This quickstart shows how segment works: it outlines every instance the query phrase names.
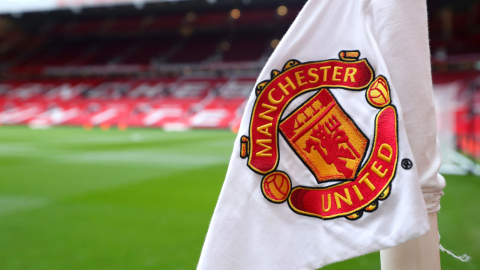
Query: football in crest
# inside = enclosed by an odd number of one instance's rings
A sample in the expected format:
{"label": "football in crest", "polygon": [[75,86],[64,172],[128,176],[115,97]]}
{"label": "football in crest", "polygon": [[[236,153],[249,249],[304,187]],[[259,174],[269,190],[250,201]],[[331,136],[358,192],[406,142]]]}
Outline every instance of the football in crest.
{"label": "football in crest", "polygon": [[278,171],[269,174],[264,177],[262,183],[262,189],[264,196],[273,202],[278,203],[282,203],[287,199],[291,189],[291,182],[289,177],[285,173]]}
{"label": "football in crest", "polygon": [[391,100],[389,86],[387,81],[385,77],[383,76],[378,76],[375,81],[371,84],[366,93],[368,102],[373,106],[378,108],[382,108],[390,104]]}

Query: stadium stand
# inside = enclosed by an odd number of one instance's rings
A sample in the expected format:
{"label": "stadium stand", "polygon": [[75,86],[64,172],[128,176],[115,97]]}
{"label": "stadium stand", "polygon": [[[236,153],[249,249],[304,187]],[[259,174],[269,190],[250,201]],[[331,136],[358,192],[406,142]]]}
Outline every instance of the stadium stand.
{"label": "stadium stand", "polygon": [[194,27],[198,29],[203,29],[220,28],[226,24],[228,19],[229,19],[228,13],[224,11],[214,11],[216,12],[211,12],[201,13],[197,15],[191,15],[194,13],[190,13],[191,21],[191,25]]}
{"label": "stadium stand", "polygon": [[65,125],[76,125],[95,126],[106,125],[163,127],[164,125],[174,123],[197,127],[216,128],[228,128],[238,114],[238,110],[244,102],[254,84],[254,79],[248,78],[233,79],[181,78],[177,80],[169,79],[139,80],[116,80],[112,81],[96,80],[81,80],[65,82],[53,81],[32,82],[26,83],[12,81],[0,84],[0,121],[4,124],[29,124],[34,126]]}
{"label": "stadium stand", "polygon": [[208,59],[209,57],[214,55],[215,51],[219,46],[222,40],[226,39],[227,33],[216,33],[212,34],[206,33],[208,34],[200,34],[192,36],[185,40],[182,45],[169,60],[169,62],[174,63],[196,63],[204,61]]}
{"label": "stadium stand", "polygon": [[252,61],[259,60],[268,48],[268,44],[271,39],[272,41],[272,34],[267,32],[268,33],[260,32],[239,32],[232,41],[229,49],[223,55],[223,60],[226,62],[231,62]]}
{"label": "stadium stand", "polygon": [[[245,105],[245,101],[253,88],[258,73],[302,7],[302,1],[285,1],[283,6],[268,0],[247,4],[237,1],[212,5],[202,1],[164,5],[149,4],[143,8],[134,7],[86,9],[74,16],[70,10],[28,14],[20,17],[0,16],[0,124],[26,124],[36,126],[64,125],[111,126],[165,127],[171,125],[200,128],[237,128]],[[458,105],[455,112],[455,145],[464,152],[480,159],[480,126],[478,84],[476,79],[480,68],[480,21],[476,15],[480,10],[480,4],[447,6],[430,2],[431,15],[429,22],[435,85],[441,87],[454,83]]]}

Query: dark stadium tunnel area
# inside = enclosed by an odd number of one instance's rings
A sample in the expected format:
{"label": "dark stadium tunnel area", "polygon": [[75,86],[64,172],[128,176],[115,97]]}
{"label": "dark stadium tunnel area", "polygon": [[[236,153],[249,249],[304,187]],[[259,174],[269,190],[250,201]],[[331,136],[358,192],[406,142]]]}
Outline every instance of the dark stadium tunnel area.
{"label": "dark stadium tunnel area", "polygon": [[45,70],[49,67],[66,67],[109,66],[114,74],[116,66],[156,66],[174,64],[184,64],[195,65],[208,63],[264,62],[288,28],[301,8],[301,3],[297,2],[288,6],[270,3],[236,8],[236,4],[226,5],[210,5],[206,7],[193,1],[180,7],[182,3],[172,6],[171,10],[147,8],[140,11],[136,9],[130,12],[110,10],[102,12],[98,10],[86,10],[79,14],[63,14],[66,12],[52,12],[40,19],[37,14],[26,14],[19,18],[3,18],[15,34],[21,36],[15,46],[8,44],[8,38],[0,41],[10,48],[4,53],[0,53],[0,62],[3,70],[10,75],[38,76],[45,75]]}
{"label": "dark stadium tunnel area", "polygon": [[[27,13],[0,15],[0,67],[2,79],[60,76],[150,76],[159,77],[198,74],[228,75],[248,71],[253,77],[257,74],[293,21],[305,2],[289,0],[278,1],[266,0],[247,1],[243,0],[220,0],[216,1],[189,1],[150,3],[143,6],[127,5]],[[480,10],[479,1],[448,1],[430,0],[428,4],[430,14],[429,22],[433,70],[438,71],[476,69],[476,63],[479,59],[480,35],[478,30],[480,23],[477,14]],[[90,67],[96,67],[92,73]]]}
{"label": "dark stadium tunnel area", "polygon": [[[128,5],[26,13],[19,15],[1,15],[0,26],[0,60],[1,78],[21,78],[55,76],[104,76],[178,76],[184,74],[217,74],[229,70],[228,74],[246,71],[256,75],[289,27],[306,1],[237,0],[204,1],[189,1],[150,3],[143,6]],[[475,69],[479,57],[480,40],[479,27],[480,21],[476,15],[480,10],[479,1],[449,1],[429,0],[428,5],[430,14],[429,22],[433,69],[437,71]],[[90,72],[88,67],[95,67],[98,72]]]}

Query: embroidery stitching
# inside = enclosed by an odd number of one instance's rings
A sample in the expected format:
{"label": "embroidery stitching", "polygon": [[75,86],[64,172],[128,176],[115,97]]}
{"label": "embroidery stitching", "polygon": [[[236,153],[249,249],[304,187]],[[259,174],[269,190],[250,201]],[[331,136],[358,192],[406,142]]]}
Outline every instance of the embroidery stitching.
{"label": "embroidery stitching", "polygon": [[[318,183],[323,182],[343,180],[353,180],[358,172],[360,163],[364,158],[369,144],[369,140],[350,118],[327,89],[322,89],[319,93],[315,95],[298,108],[283,120],[280,126],[281,133],[297,155],[316,177]],[[350,159],[347,160],[341,159],[342,154]],[[326,168],[330,168],[329,173],[326,173]],[[341,171],[350,172],[346,175]],[[304,128],[298,126],[303,123]],[[334,142],[334,145],[328,142]],[[345,131],[349,132],[348,136]],[[318,168],[322,168],[323,172]]]}
{"label": "embroidery stitching", "polygon": [[[253,106],[248,137],[241,136],[240,157],[248,158],[247,167],[264,176],[261,182],[261,192],[268,201],[279,204],[287,201],[290,209],[298,214],[325,219],[344,217],[350,220],[356,220],[363,216],[363,212],[373,212],[379,208],[379,201],[387,199],[391,193],[391,183],[395,177],[398,160],[398,119],[396,107],[391,104],[390,87],[386,78],[381,75],[375,78],[374,71],[366,58],[359,60],[360,51],[340,51],[339,56],[340,60],[333,59],[322,61],[302,63],[294,59],[287,61],[282,70],[272,70],[270,80],[263,81],[256,86],[257,97]],[[366,90],[365,95],[368,104],[380,110],[374,118],[375,128],[372,149],[366,162],[362,163],[366,158],[370,140],[348,115],[328,89],[329,87],[357,91]],[[309,187],[299,186],[292,188],[292,182],[287,173],[276,170],[280,159],[278,134],[281,134],[299,158],[313,174],[319,184],[334,181],[338,183],[325,187]],[[296,97],[309,91],[318,91],[282,120],[282,113]]]}
{"label": "embroidery stitching", "polygon": [[[390,193],[390,184],[396,173],[398,154],[398,148],[397,115],[394,106],[389,106],[378,113],[375,121],[376,125],[375,137],[372,151],[366,165],[362,168],[355,181],[351,181],[324,188],[316,188],[300,186],[294,187],[288,200],[291,209],[299,214],[327,219],[349,215],[360,211],[372,204],[377,198],[383,200],[387,198]],[[356,206],[352,203],[342,204],[339,199],[339,206],[336,210],[337,213],[329,214],[323,213],[322,209],[318,208],[319,203],[314,203],[320,199],[322,195],[324,198],[326,194],[335,196],[341,196],[346,199],[350,198],[350,203],[354,197],[360,206],[347,211],[337,211],[345,207]],[[387,174],[386,167],[387,163],[390,164],[387,180],[384,180],[385,175],[382,177],[373,171],[371,167],[380,168],[381,166],[375,167],[374,163],[381,159],[382,155],[390,158],[389,162],[383,161],[384,166],[381,170]],[[387,156],[385,151],[385,139],[393,140],[395,151],[390,152]],[[393,122],[393,126],[386,127],[382,124],[378,122]],[[394,134],[389,134],[385,132],[385,128],[391,128]],[[361,202],[368,196],[369,202]],[[361,197],[356,191],[361,189]],[[390,113],[393,119],[388,117]],[[386,138],[379,138],[379,136],[385,137],[387,134]],[[379,187],[378,191],[374,191]],[[387,118],[384,117],[387,113]],[[386,112],[387,110],[392,112]]]}
{"label": "embroidery stitching", "polygon": [[369,103],[374,107],[378,108],[382,108],[388,106],[391,102],[390,88],[387,80],[384,76],[380,75],[373,81],[369,87],[366,92],[366,98]]}
{"label": "embroidery stitching", "polygon": [[262,179],[261,186],[262,193],[266,199],[274,203],[282,203],[286,201],[290,193],[291,189],[291,180],[289,176],[284,172],[280,171],[276,171],[267,175]]}
{"label": "embroidery stitching", "polygon": [[241,147],[240,156],[242,159],[246,158],[249,154],[249,141],[247,136],[242,136],[240,141],[241,143]]}
{"label": "embroidery stitching", "polygon": [[[290,60],[291,64],[285,64],[287,69],[270,80],[261,82],[257,87],[257,98],[252,110],[252,118],[250,124],[250,149],[251,153],[256,153],[249,156],[248,165],[252,170],[261,174],[265,174],[274,171],[277,167],[279,158],[278,147],[278,127],[282,113],[292,100],[304,93],[316,90],[323,87],[332,87],[353,90],[361,90],[366,88],[372,81],[374,77],[374,72],[371,66],[366,59],[352,61],[330,60],[315,62],[310,62],[294,65],[298,60]],[[257,131],[257,128],[267,124],[272,124],[270,136],[264,134]],[[259,151],[264,151],[263,154],[270,153],[268,161],[257,157],[268,157],[264,155],[258,156],[255,154]],[[357,72],[348,73],[348,67],[357,70]],[[345,67],[345,75],[341,72]],[[307,81],[307,73],[310,79]],[[343,80],[339,78],[343,76]]]}
{"label": "embroidery stitching", "polygon": [[410,159],[406,159],[406,158],[401,161],[402,168],[405,168],[403,169],[408,170],[412,168],[413,167],[413,163]]}

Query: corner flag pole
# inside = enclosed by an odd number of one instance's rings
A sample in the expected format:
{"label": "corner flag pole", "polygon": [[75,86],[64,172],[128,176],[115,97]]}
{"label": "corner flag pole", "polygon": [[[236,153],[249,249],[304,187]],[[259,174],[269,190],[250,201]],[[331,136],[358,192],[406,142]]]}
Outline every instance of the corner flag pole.
{"label": "corner flag pole", "polygon": [[422,236],[395,247],[394,247],[380,251],[381,263],[381,270],[441,270],[439,248],[439,241],[437,217],[437,213],[429,213],[430,230],[426,234]]}

